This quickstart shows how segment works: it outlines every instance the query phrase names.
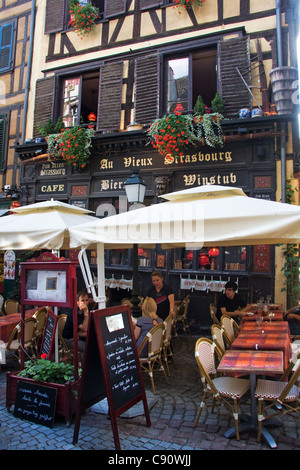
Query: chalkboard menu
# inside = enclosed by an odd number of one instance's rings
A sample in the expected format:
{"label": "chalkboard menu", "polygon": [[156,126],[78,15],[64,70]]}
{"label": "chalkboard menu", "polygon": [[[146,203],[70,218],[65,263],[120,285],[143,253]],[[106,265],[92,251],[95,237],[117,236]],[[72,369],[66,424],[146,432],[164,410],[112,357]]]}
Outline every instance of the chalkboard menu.
{"label": "chalkboard menu", "polygon": [[23,381],[19,381],[17,385],[16,397],[14,411],[14,416],[26,420],[49,427],[53,427],[55,414],[57,390],[52,387],[42,386],[36,383],[32,383]]}
{"label": "chalkboard menu", "polygon": [[78,438],[80,416],[85,409],[107,396],[111,421],[116,449],[120,449],[116,418],[138,402],[142,400],[143,402],[147,425],[151,425],[139,360],[134,336],[130,310],[128,306],[119,306],[92,312],[90,316],[87,338],[78,403],[73,442],[76,443]]}
{"label": "chalkboard menu", "polygon": [[41,346],[40,355],[45,354],[47,355],[47,358],[50,358],[54,344],[57,321],[57,317],[54,313],[53,311],[48,309],[47,319],[46,322],[44,330],[42,342]]}

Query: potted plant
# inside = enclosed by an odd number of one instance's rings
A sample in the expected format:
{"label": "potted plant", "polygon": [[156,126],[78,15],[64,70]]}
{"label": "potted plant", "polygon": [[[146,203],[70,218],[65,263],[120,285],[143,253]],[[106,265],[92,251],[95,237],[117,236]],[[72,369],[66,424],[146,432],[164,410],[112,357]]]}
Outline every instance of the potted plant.
{"label": "potted plant", "polygon": [[[23,370],[15,373],[11,372],[7,372],[7,385],[6,406],[8,410],[11,405],[15,403],[17,387],[19,381],[26,383],[37,383],[41,385],[53,387],[57,390],[56,407],[55,411],[56,415],[60,415],[64,416],[68,425],[71,421],[72,416],[75,412],[77,395],[79,388],[80,379],[76,380],[74,372],[74,366],[63,362],[58,363],[47,360],[46,354],[42,354],[41,359],[34,361],[27,361]],[[78,373],[80,377],[81,370],[79,369]]]}
{"label": "potted plant", "polygon": [[187,115],[182,115],[183,108],[181,104],[178,104],[173,113],[166,115],[161,118],[154,120],[148,130],[148,134],[152,140],[151,141],[153,148],[157,149],[160,154],[165,156],[168,155],[175,158],[175,159],[184,154],[183,151],[188,145],[195,144],[197,140],[194,130],[193,116]]}
{"label": "potted plant", "polygon": [[50,134],[58,133],[62,131],[61,130],[65,128],[65,125],[61,116],[60,116],[55,124],[54,123],[50,118],[45,125],[40,125],[42,124],[38,123],[37,126],[39,132],[42,136],[46,137]]}
{"label": "potted plant", "polygon": [[48,152],[50,160],[61,158],[69,165],[79,170],[85,167],[90,156],[92,141],[92,137],[94,133],[93,125],[86,128],[81,126],[74,126],[69,128],[63,129],[61,133],[57,134],[50,134],[48,137]]}
{"label": "potted plant", "polygon": [[220,111],[224,108],[225,101],[220,97],[217,93],[212,101],[212,108],[214,112],[212,114],[209,109],[205,104],[201,96],[198,96],[194,107],[194,114],[195,130],[198,142],[200,142],[204,140],[206,144],[212,147],[219,146],[223,146],[223,134],[221,126],[221,120],[224,118]]}
{"label": "potted plant", "polygon": [[218,113],[223,115],[225,110],[225,99],[222,98],[218,92],[215,95],[214,99],[211,102],[212,109],[214,113]]}
{"label": "potted plant", "polygon": [[80,37],[82,38],[88,34],[91,30],[94,23],[99,17],[99,9],[91,3],[81,3],[77,0],[71,0],[69,9],[70,17],[69,26],[72,26]]}
{"label": "potted plant", "polygon": [[[175,7],[179,9],[182,8],[187,10],[191,9],[194,5],[198,6],[202,6],[205,1],[206,0],[175,0],[176,5]],[[180,10],[179,13],[181,13]]]}

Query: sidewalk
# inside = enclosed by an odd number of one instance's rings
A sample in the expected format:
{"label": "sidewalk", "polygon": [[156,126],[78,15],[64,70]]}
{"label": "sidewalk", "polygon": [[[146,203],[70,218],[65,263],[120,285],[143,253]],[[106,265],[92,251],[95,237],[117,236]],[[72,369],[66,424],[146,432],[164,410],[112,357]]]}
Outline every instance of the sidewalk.
{"label": "sidewalk", "polygon": [[[118,427],[121,449],[131,451],[148,450],[166,452],[182,451],[185,455],[194,450],[271,450],[264,442],[257,444],[255,433],[241,434],[241,440],[224,438],[224,432],[234,424],[230,414],[224,407],[215,407],[215,413],[203,411],[197,428],[193,424],[201,398],[202,387],[194,356],[195,337],[180,336],[178,341],[175,337],[172,341],[175,363],[170,365],[171,378],[168,386],[161,371],[154,374],[157,395],[153,396],[149,377],[144,375],[145,386],[150,410],[151,427],[146,427],[145,415],[118,418]],[[9,412],[5,407],[6,389],[6,369],[2,368],[0,375],[0,450],[115,450],[111,424],[106,414],[99,413],[99,405],[86,411],[81,418],[78,443],[73,446],[74,423],[68,428],[63,419],[56,419],[53,429],[13,417],[13,406]],[[300,450],[300,421],[290,417],[284,417],[284,427],[270,430],[278,445],[277,450]],[[248,404],[242,406],[242,412],[248,412]]]}

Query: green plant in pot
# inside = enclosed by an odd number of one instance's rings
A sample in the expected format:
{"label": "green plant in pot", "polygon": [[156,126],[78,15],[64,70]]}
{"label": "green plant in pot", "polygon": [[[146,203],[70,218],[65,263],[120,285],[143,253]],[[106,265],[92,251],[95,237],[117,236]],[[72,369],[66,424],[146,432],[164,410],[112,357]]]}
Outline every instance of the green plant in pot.
{"label": "green plant in pot", "polygon": [[42,354],[41,359],[34,361],[29,361],[25,362],[25,365],[23,370],[19,372],[18,376],[32,379],[36,381],[43,382],[60,384],[71,383],[75,381],[74,372],[74,366],[63,362],[58,363],[47,360],[45,354]]}
{"label": "green plant in pot", "polygon": [[91,3],[82,3],[77,0],[71,0],[69,10],[70,16],[71,18],[69,22],[69,26],[72,26],[80,37],[82,38],[88,34],[89,34],[95,21],[99,18],[99,9]]}
{"label": "green plant in pot", "polygon": [[65,128],[65,125],[61,116],[60,116],[55,124],[54,123],[51,118],[45,123],[47,124],[42,125],[38,122],[37,127],[39,132],[42,136],[47,137],[48,135],[57,133],[61,132],[61,130]]}
{"label": "green plant in pot", "polygon": [[220,97],[215,97],[214,105],[213,109],[215,112],[211,113],[208,109],[203,100],[200,94],[197,98],[194,108],[194,116],[195,130],[196,138],[199,142],[204,141],[206,145],[213,147],[218,146],[223,146],[223,133],[221,125],[221,122],[224,118],[221,113],[216,111],[217,109],[221,109],[221,104]]}

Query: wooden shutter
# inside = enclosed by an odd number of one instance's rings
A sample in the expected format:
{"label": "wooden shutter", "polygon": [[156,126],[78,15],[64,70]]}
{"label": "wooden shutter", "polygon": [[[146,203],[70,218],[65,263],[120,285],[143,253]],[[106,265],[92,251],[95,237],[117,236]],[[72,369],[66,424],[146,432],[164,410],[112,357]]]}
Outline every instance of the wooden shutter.
{"label": "wooden shutter", "polygon": [[118,15],[123,14],[126,12],[126,0],[106,0],[105,3],[105,17],[107,18],[109,17]]}
{"label": "wooden shutter", "polygon": [[45,125],[49,119],[53,119],[54,92],[55,78],[54,76],[51,77],[37,80],[36,85],[35,105],[34,112],[34,117],[33,138],[39,135],[37,124]]}
{"label": "wooden shutter", "polygon": [[4,156],[5,148],[5,142],[6,132],[7,118],[6,114],[1,114],[0,117],[0,167],[1,169],[4,168],[5,164],[5,154]]}
{"label": "wooden shutter", "polygon": [[14,22],[9,24],[3,25],[0,29],[0,71],[2,72],[11,69],[12,65],[12,54],[13,40]]}
{"label": "wooden shutter", "polygon": [[64,29],[65,9],[65,3],[69,6],[69,2],[64,0],[47,0],[46,8],[45,27],[45,34],[47,34],[61,31]]}
{"label": "wooden shutter", "polygon": [[114,63],[105,64],[101,67],[100,76],[100,87],[98,111],[98,118],[97,129],[119,130],[120,128],[122,93],[123,67],[123,62],[116,62]]}
{"label": "wooden shutter", "polygon": [[163,0],[140,0],[140,6],[141,10],[144,10],[153,7],[157,7],[163,4]]}
{"label": "wooden shutter", "polygon": [[148,124],[154,119],[158,118],[159,110],[159,58],[158,54],[152,54],[136,59],[135,80],[135,121],[141,124]]}
{"label": "wooden shutter", "polygon": [[239,70],[248,86],[251,86],[250,58],[250,41],[248,36],[242,36],[244,37],[221,41],[219,44],[219,64],[220,84],[221,86],[220,93],[226,102],[225,107],[225,113],[226,117],[238,118],[238,113],[241,108],[245,107],[249,108],[251,105],[251,96],[237,70]]}

